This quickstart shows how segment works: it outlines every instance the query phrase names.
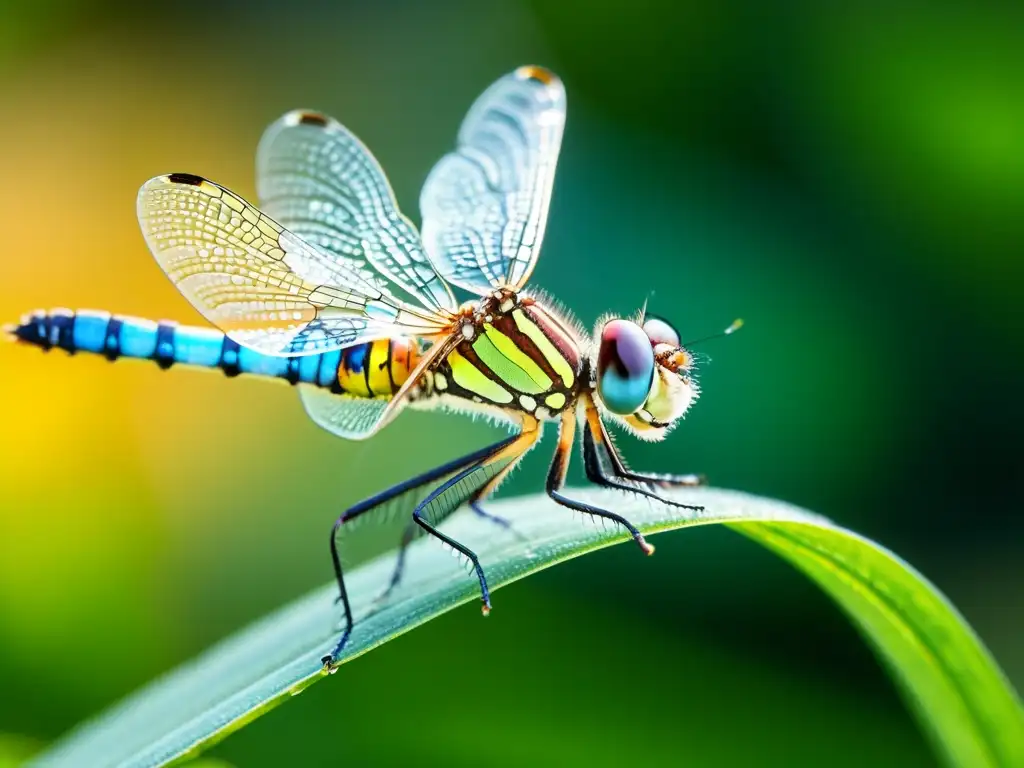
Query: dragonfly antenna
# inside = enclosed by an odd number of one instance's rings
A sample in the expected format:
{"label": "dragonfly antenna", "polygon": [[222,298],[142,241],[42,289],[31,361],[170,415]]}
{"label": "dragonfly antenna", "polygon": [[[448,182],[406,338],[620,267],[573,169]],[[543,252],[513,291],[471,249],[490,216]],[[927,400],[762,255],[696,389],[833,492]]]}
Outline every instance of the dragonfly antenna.
{"label": "dragonfly antenna", "polygon": [[642,308],[639,313],[639,324],[643,324],[646,319],[646,315],[649,301],[654,296],[654,291],[652,288],[648,293],[643,302]]}
{"label": "dragonfly antenna", "polygon": [[687,342],[682,345],[685,349],[701,343],[711,340],[731,335],[743,327],[744,323],[743,319],[737,318],[725,329],[722,331],[693,341]]}

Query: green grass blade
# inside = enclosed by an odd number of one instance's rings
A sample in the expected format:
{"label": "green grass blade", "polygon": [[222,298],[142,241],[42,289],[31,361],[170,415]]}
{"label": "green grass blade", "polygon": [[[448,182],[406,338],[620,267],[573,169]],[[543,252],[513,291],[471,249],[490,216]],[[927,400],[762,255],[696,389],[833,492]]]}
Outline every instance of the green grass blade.
{"label": "green grass blade", "polygon": [[[1024,766],[1024,710],[1011,687],[978,638],[946,599],[918,573],[889,551],[820,517],[784,503],[729,491],[701,489],[675,492],[678,500],[706,506],[707,512],[695,513],[614,492],[578,491],[574,496],[625,515],[646,534],[701,524],[724,523],[779,554],[820,584],[840,605],[880,655],[940,755],[951,765]],[[68,735],[34,764],[41,766],[123,765],[152,766],[192,756],[322,678],[320,659],[335,642],[338,614],[333,583],[260,620]],[[533,542],[530,554],[516,538],[469,514],[457,514],[445,527],[451,535],[477,549],[493,589],[570,558],[627,539],[616,531],[582,523],[543,496],[527,496],[494,503],[489,508],[512,521]],[[370,602],[390,576],[393,556],[385,556],[353,571],[349,582],[357,623],[343,661],[348,661],[460,604],[478,599],[477,586],[434,541],[421,540],[409,551],[408,581],[378,613],[369,614]],[[332,683],[344,685],[345,669],[340,670]]]}

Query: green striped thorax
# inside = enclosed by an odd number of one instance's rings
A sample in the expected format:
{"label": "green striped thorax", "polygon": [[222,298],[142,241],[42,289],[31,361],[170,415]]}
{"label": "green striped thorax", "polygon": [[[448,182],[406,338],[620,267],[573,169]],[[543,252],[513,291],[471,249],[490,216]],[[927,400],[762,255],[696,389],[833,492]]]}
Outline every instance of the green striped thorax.
{"label": "green striped thorax", "polygon": [[650,317],[641,324],[621,318],[609,319],[600,324],[596,334],[598,341],[594,367],[596,392],[598,399],[608,412],[642,439],[661,440],[674,423],[684,415],[698,394],[697,386],[691,377],[692,357],[681,345],[679,334],[670,324],[660,318]]}
{"label": "green striped thorax", "polygon": [[575,404],[581,388],[584,365],[579,332],[536,299],[520,296],[509,290],[500,290],[480,301],[464,305],[453,323],[453,331],[459,343],[435,366],[433,374],[433,392],[460,400],[498,408],[505,412],[525,412],[539,419],[550,418]]}

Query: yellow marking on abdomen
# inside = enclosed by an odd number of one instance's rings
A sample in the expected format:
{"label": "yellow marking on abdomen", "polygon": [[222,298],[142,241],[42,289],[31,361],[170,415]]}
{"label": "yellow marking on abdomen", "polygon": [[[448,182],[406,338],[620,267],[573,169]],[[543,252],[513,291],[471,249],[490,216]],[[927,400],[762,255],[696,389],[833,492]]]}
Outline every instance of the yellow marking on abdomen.
{"label": "yellow marking on abdomen", "polygon": [[373,342],[368,355],[367,363],[369,367],[369,387],[372,394],[376,396],[390,396],[393,392],[391,380],[388,369],[388,358],[391,353],[391,344],[389,339],[382,339]]}
{"label": "yellow marking on abdomen", "polygon": [[391,372],[394,385],[396,391],[408,380],[419,361],[420,357],[418,344],[412,339],[405,337],[398,337],[391,340]]}
{"label": "yellow marking on abdomen", "polygon": [[[345,392],[356,397],[371,397],[372,394],[367,386],[363,366],[366,362],[366,351],[361,344],[358,348],[351,348],[344,350],[338,368],[337,378],[339,387]],[[355,364],[361,360],[363,365]]]}
{"label": "yellow marking on abdomen", "polygon": [[389,397],[408,380],[419,359],[418,348],[414,340],[402,337],[392,339],[382,339],[354,346],[343,351],[338,365],[337,382],[340,389],[351,396],[364,398]]}

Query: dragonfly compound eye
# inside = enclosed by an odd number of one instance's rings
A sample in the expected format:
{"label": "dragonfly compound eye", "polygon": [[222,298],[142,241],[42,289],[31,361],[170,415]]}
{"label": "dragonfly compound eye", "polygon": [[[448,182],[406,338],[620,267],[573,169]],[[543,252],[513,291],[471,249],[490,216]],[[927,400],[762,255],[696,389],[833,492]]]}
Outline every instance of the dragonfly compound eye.
{"label": "dragonfly compound eye", "polygon": [[614,414],[629,415],[641,408],[650,394],[654,378],[655,362],[651,340],[640,326],[627,320],[615,319],[606,323],[602,329],[597,364],[597,391],[604,405]]}
{"label": "dragonfly compound eye", "polygon": [[663,319],[657,317],[649,316],[643,324],[643,329],[649,338],[652,346],[660,344],[667,344],[674,348],[680,347],[681,341],[679,334],[673,326]]}

